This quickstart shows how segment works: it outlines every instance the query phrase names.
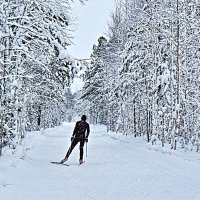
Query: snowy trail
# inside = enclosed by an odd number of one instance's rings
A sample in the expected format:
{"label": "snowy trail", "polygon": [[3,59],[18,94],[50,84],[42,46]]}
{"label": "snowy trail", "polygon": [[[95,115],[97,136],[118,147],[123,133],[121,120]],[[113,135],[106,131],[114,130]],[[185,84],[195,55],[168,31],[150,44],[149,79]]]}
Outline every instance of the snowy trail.
{"label": "snowy trail", "polygon": [[129,140],[122,136],[116,136],[114,133],[108,134],[103,126],[92,126],[88,146],[88,156],[86,159],[86,163],[81,166],[77,165],[79,156],[78,147],[75,148],[68,162],[70,167],[50,164],[50,161],[56,161],[62,158],[67,150],[74,125],[69,123],[61,127],[46,130],[42,136],[38,134],[30,144],[22,158],[13,160],[11,166],[7,167],[3,165],[8,158],[3,158],[0,161],[0,199],[3,200],[97,200],[188,200],[200,200],[200,189],[199,185],[200,177],[200,165],[199,154],[195,153],[191,154],[176,152],[168,154],[158,151],[151,150],[142,139]]}

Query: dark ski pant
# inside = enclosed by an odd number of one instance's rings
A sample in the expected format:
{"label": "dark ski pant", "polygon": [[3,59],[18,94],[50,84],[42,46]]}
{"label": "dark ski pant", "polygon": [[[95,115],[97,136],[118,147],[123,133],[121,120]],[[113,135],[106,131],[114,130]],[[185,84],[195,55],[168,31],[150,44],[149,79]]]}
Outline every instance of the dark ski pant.
{"label": "dark ski pant", "polygon": [[80,153],[80,160],[83,160],[83,151],[84,143],[84,139],[74,138],[71,143],[71,146],[69,148],[67,153],[65,157],[68,158],[69,158],[70,155],[74,148],[78,143],[79,141],[80,143],[80,147],[79,145]]}

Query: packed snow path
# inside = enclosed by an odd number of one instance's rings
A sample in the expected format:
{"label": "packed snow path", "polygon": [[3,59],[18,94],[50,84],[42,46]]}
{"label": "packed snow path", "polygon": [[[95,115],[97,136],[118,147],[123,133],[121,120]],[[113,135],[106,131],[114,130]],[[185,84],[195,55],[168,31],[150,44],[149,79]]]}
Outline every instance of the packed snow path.
{"label": "packed snow path", "polygon": [[88,156],[85,160],[84,165],[78,166],[79,148],[75,148],[68,162],[70,167],[50,164],[50,161],[56,161],[62,159],[69,144],[74,125],[68,123],[63,126],[52,129],[48,129],[42,134],[37,133],[34,137],[32,135],[27,142],[22,155],[14,158],[5,155],[0,161],[0,199],[3,200],[191,200],[200,200],[200,157],[198,153],[189,153],[156,151],[149,146],[141,139],[132,139],[117,135],[113,133],[108,134],[103,126],[92,126],[88,146]]}

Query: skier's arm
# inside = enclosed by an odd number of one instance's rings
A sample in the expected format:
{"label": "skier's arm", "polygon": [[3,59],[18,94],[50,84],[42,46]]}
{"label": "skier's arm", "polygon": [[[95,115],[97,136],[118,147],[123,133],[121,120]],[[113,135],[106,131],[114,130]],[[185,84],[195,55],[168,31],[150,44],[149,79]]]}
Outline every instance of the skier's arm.
{"label": "skier's arm", "polygon": [[90,131],[90,127],[88,123],[87,129],[86,138],[88,138]]}
{"label": "skier's arm", "polygon": [[78,123],[77,121],[73,132],[72,137],[75,137],[76,132],[76,128]]}

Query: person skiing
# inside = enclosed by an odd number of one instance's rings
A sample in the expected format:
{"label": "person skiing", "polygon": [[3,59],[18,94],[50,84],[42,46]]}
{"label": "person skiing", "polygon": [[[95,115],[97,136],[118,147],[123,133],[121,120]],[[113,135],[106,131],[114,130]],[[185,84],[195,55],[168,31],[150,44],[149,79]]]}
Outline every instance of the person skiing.
{"label": "person skiing", "polygon": [[88,142],[88,138],[90,131],[90,127],[88,123],[86,121],[87,118],[86,115],[83,115],[81,118],[81,120],[76,122],[76,123],[71,139],[71,144],[67,152],[65,157],[60,163],[62,164],[67,161],[75,146],[80,142],[80,155],[79,164],[82,164],[83,162],[83,149],[85,141],[86,143]]}

